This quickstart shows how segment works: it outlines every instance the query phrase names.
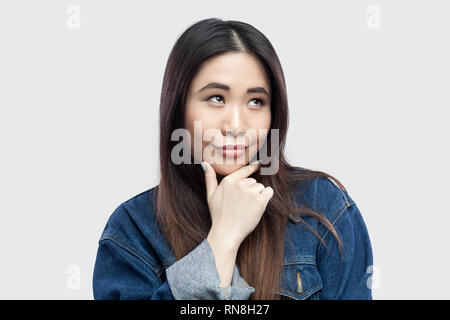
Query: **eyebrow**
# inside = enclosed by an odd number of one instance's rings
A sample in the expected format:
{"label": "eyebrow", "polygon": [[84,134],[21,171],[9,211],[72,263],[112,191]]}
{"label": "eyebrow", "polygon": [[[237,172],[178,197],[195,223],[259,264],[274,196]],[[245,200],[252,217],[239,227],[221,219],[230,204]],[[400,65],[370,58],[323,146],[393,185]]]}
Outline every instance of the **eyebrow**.
{"label": "eyebrow", "polygon": [[[224,84],[219,83],[215,82],[211,82],[213,83],[210,83],[199,90],[198,93],[204,90],[211,88],[224,89],[222,90],[230,91],[230,87]],[[247,93],[261,93],[266,94],[269,98],[270,96],[270,95],[267,90],[263,87],[255,87],[253,88],[249,88],[247,91]]]}

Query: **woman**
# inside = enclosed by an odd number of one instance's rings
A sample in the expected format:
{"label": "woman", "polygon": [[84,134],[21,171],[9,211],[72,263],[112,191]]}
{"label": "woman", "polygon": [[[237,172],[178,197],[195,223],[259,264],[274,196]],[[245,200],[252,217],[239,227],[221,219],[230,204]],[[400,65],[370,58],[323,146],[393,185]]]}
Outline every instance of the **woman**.
{"label": "woman", "polygon": [[[160,184],[122,203],[111,216],[100,239],[94,272],[93,287],[94,299],[372,299],[370,275],[367,271],[372,264],[372,251],[368,233],[362,217],[356,205],[340,182],[329,174],[290,165],[283,155],[288,123],[288,106],[285,80],[277,54],[267,38],[252,26],[243,22],[206,19],[191,25],[177,40],[168,60],[163,81],[160,109]],[[176,130],[184,130],[183,149],[177,141]]]}

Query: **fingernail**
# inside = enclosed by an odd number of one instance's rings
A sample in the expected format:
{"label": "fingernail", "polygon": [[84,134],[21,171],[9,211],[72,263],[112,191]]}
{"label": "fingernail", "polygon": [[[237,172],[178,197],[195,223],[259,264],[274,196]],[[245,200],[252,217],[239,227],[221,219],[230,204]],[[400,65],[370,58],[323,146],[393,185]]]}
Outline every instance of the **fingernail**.
{"label": "fingernail", "polygon": [[252,162],[249,164],[253,164],[256,165],[261,163],[259,162],[261,161],[257,160]]}
{"label": "fingernail", "polygon": [[202,161],[201,166],[204,172],[206,172],[206,167],[204,163]]}

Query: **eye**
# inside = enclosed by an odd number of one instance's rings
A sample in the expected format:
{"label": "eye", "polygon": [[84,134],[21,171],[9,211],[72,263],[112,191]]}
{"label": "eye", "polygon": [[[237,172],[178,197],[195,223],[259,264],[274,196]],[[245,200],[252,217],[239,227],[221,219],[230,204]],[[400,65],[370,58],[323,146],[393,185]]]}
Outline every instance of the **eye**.
{"label": "eye", "polygon": [[260,103],[259,106],[263,106],[264,105],[264,101],[262,99],[258,98],[254,98],[251,100],[249,101],[256,101]]}
{"label": "eye", "polygon": [[[220,95],[213,95],[208,98],[207,101],[216,102],[218,103],[223,102],[223,97]],[[251,102],[256,102],[256,104],[251,105],[253,106],[264,106],[265,104],[264,100],[260,98],[254,98],[249,101]],[[211,100],[214,98],[219,98],[219,101],[215,101]]]}
{"label": "eye", "polygon": [[[206,100],[209,101],[210,101],[214,103],[220,103],[224,100],[222,96],[218,94],[214,94],[216,95],[211,96]],[[249,101],[252,102],[252,101],[257,104],[251,104],[251,106],[261,107],[265,105],[264,99],[258,98],[254,98]],[[218,100],[214,101],[211,99],[216,99],[214,98],[219,98]]]}
{"label": "eye", "polygon": [[[208,100],[209,102],[212,98],[219,97],[223,100],[223,97],[219,95],[214,95],[210,97],[209,96]],[[213,100],[212,102],[214,102]]]}

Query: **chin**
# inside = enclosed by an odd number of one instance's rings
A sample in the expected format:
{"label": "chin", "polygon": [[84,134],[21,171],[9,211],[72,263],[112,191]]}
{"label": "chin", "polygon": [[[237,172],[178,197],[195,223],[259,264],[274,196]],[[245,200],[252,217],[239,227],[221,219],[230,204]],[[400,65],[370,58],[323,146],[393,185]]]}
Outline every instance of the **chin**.
{"label": "chin", "polygon": [[244,163],[228,164],[218,164],[214,163],[216,164],[212,164],[212,166],[217,174],[222,176],[226,176],[234,172],[244,166],[248,164]]}

